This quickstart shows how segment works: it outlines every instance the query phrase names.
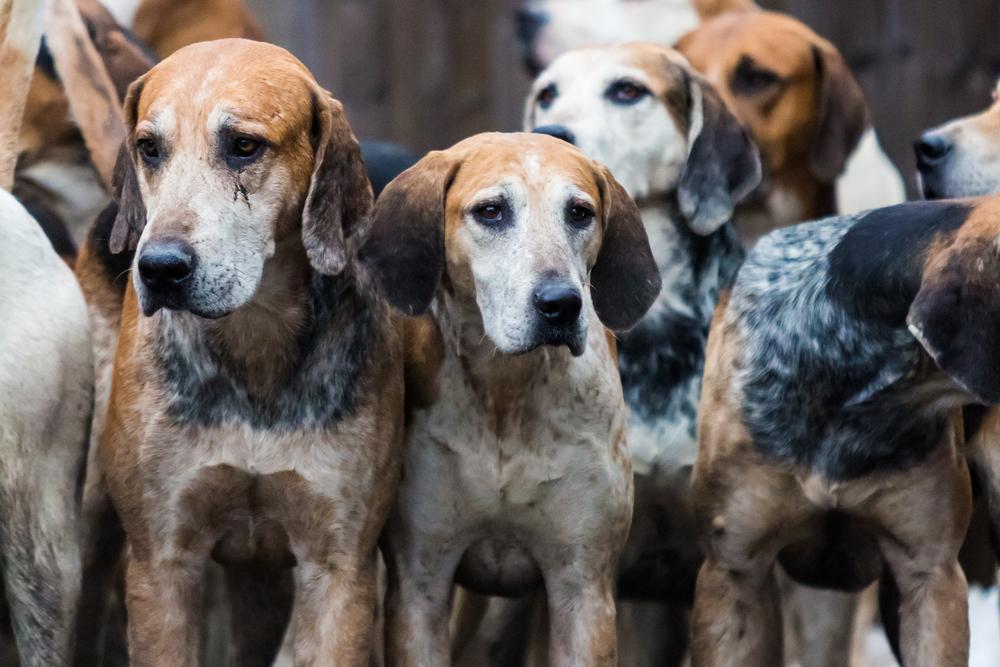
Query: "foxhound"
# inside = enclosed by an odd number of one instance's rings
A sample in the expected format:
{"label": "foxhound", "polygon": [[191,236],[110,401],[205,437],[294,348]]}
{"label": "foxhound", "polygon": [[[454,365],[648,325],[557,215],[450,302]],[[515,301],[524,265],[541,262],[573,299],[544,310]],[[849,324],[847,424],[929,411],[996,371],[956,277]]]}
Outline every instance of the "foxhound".
{"label": "foxhound", "polygon": [[550,665],[616,664],[614,573],[628,531],[632,508],[632,473],[625,435],[626,413],[609,329],[622,332],[639,320],[659,293],[660,279],[636,205],[606,169],[563,141],[535,134],[486,134],[467,139],[447,150],[431,153],[387,186],[375,207],[372,231],[360,253],[391,303],[408,314],[425,314],[410,322],[407,333],[408,427],[403,482],[383,540],[389,575],[386,637],[388,662],[397,665],[449,664],[448,609],[453,581],[480,593],[520,595],[545,585],[551,621]]}

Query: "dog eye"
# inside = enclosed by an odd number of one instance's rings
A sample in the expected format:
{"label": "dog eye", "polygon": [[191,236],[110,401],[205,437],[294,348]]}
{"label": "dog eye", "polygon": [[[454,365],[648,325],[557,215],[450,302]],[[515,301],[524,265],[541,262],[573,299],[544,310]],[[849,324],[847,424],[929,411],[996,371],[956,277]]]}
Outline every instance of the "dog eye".
{"label": "dog eye", "polygon": [[649,89],[642,85],[628,80],[620,80],[614,82],[610,85],[605,93],[605,97],[612,102],[619,104],[633,104],[650,94]]}
{"label": "dog eye", "polygon": [[549,108],[559,94],[555,84],[549,84],[542,89],[536,96],[536,103],[543,109]]}
{"label": "dog eye", "polygon": [[764,92],[780,83],[782,79],[777,73],[757,65],[750,59],[744,58],[739,64],[734,74],[731,85],[735,93],[747,95],[752,95]]}
{"label": "dog eye", "polygon": [[230,148],[230,156],[238,159],[245,160],[252,158],[260,151],[263,143],[258,140],[244,136],[237,136],[232,141]]}
{"label": "dog eye", "polygon": [[142,157],[147,161],[156,161],[160,156],[159,146],[155,140],[148,138],[141,138],[136,143],[136,147]]}
{"label": "dog eye", "polygon": [[504,208],[501,204],[493,203],[488,203],[476,207],[472,212],[474,216],[480,223],[488,225],[495,225],[504,222]]}
{"label": "dog eye", "polygon": [[586,227],[591,223],[595,215],[593,210],[586,206],[578,204],[574,204],[569,207],[568,214],[568,219],[574,226],[581,227]]}

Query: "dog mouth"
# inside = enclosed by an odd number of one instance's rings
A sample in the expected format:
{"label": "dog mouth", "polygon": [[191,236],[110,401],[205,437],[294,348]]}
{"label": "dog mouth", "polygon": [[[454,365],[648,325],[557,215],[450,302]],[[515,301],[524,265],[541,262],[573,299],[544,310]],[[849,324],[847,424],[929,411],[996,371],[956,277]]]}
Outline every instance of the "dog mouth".
{"label": "dog mouth", "polygon": [[165,291],[156,291],[143,287],[137,294],[142,312],[145,317],[150,317],[156,314],[160,309],[178,312],[186,312],[204,319],[219,319],[231,314],[234,310],[207,307],[194,301],[188,294],[187,290]]}
{"label": "dog mouth", "polygon": [[574,357],[579,357],[585,352],[586,335],[585,331],[581,331],[578,327],[553,327],[543,326],[536,337],[536,342],[535,347],[559,347],[566,346]]}

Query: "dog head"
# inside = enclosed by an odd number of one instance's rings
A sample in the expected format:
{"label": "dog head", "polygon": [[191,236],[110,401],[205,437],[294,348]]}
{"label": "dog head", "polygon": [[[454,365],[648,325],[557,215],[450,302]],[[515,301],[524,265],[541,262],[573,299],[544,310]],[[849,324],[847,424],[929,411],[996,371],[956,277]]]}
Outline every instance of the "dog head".
{"label": "dog head", "polygon": [[909,309],[907,323],[910,330],[938,365],[979,403],[1000,405],[1000,348],[997,344],[997,333],[1000,329],[1000,197],[962,202],[922,203],[918,205],[960,207],[966,211],[954,230],[937,237],[925,253],[919,290]]}
{"label": "dog head", "polygon": [[777,13],[760,11],[727,12],[704,23],[679,41],[678,48],[689,60],[719,91],[726,103],[746,125],[760,150],[765,169],[769,174],[794,169],[808,169],[815,181],[831,184],[840,173],[868,125],[868,113],[861,90],[836,48],[796,19]]}
{"label": "dog head", "polygon": [[692,71],[682,56],[667,47],[646,43],[629,44],[581,49],[562,55],[536,79],[526,104],[524,129],[555,136],[578,146],[585,154],[607,166],[628,192],[637,199],[677,193],[682,212],[695,232],[708,235],[730,219],[736,203],[760,183],[760,166],[758,153],[737,119],[729,112],[713,88]]}
{"label": "dog head", "polygon": [[181,49],[131,85],[124,104],[127,130],[115,174],[115,195],[120,207],[109,242],[113,254],[135,248],[133,281],[143,312],[149,316],[161,307],[186,310],[203,317],[221,317],[248,303],[256,292],[267,262],[279,248],[305,254],[316,272],[336,275],[348,264],[347,240],[369,214],[372,196],[359,148],[340,104],[320,88],[306,68],[285,50],[269,44],[233,39],[198,44]]}
{"label": "dog head", "polygon": [[635,204],[607,170],[564,142],[538,134],[482,134],[466,140],[445,151],[431,153],[388,185],[377,202],[370,231],[361,249],[361,257],[391,303],[409,315],[426,311],[440,283],[450,299],[478,308],[485,333],[502,353],[523,354],[541,345],[566,345],[577,356],[584,351],[589,312],[595,311],[604,324],[614,330],[628,329],[643,315],[659,292],[660,278]]}
{"label": "dog head", "polygon": [[994,103],[990,108],[979,114],[959,119],[925,132],[915,143],[916,161],[924,196],[929,199],[966,197],[986,195],[1000,192],[1000,82],[994,92]]}

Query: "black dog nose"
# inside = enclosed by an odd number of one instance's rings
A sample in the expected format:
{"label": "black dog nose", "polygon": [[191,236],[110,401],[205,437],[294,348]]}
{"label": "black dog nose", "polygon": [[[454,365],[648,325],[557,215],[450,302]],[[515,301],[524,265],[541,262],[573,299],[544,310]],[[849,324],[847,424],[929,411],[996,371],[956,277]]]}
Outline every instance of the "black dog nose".
{"label": "black dog nose", "polygon": [[919,166],[931,166],[943,160],[950,152],[952,148],[951,142],[939,133],[931,132],[925,132],[915,143],[915,149],[917,162]]}
{"label": "black dog nose", "polygon": [[546,125],[537,127],[532,131],[535,133],[548,135],[562,140],[568,143],[575,145],[575,136],[573,132],[563,125],[557,125]]}
{"label": "black dog nose", "polygon": [[547,16],[544,12],[526,7],[523,7],[515,11],[515,16],[516,34],[522,43],[528,44],[532,43],[537,33],[547,20]]}
{"label": "black dog nose", "polygon": [[151,290],[168,290],[175,289],[187,281],[193,273],[196,259],[194,249],[186,242],[174,239],[150,242],[146,245],[138,260],[138,270],[143,283]]}
{"label": "black dog nose", "polygon": [[554,282],[541,285],[534,291],[534,303],[535,307],[548,323],[555,325],[562,326],[574,323],[579,316],[582,306],[582,298],[580,293],[576,288],[564,283]]}

